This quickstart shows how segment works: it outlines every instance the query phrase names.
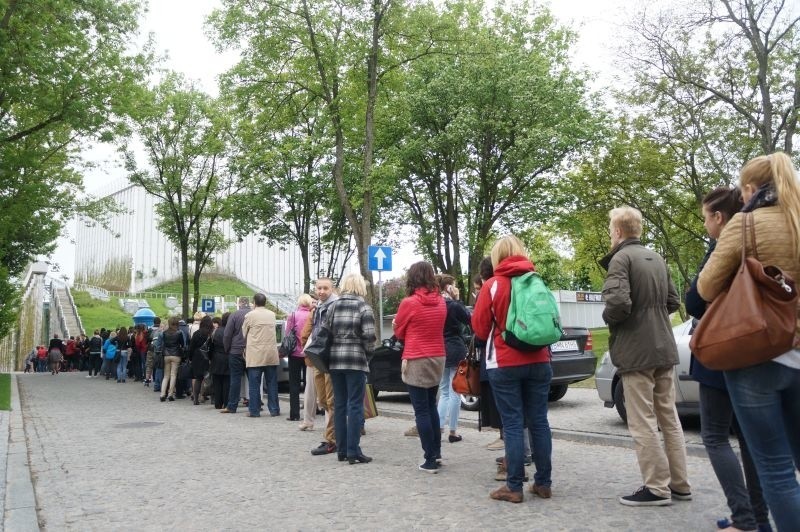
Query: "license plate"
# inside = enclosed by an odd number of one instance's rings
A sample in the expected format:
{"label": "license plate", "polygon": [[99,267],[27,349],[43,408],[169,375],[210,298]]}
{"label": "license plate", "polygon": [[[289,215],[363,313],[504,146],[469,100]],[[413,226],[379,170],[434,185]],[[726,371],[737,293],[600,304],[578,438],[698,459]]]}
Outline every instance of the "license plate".
{"label": "license plate", "polygon": [[568,340],[564,341],[559,341],[551,345],[552,352],[577,351],[578,351],[578,345],[576,340]]}

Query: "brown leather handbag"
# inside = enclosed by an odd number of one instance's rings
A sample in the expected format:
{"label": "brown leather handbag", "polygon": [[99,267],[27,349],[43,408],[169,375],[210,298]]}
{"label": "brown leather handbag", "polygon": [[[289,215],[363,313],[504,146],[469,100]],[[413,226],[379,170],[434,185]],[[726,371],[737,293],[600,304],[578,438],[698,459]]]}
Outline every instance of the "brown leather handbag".
{"label": "brown leather handbag", "polygon": [[[794,280],[775,266],[765,266],[758,260],[753,215],[746,213],[742,222],[742,253],[740,266],[728,290],[719,295],[709,306],[694,332],[689,346],[698,360],[709,369],[720,370],[735,370],[766,362],[790,350],[794,342],[796,330],[798,295]],[[746,258],[745,249],[748,224],[754,256]]]}
{"label": "brown leather handbag", "polygon": [[456,373],[452,382],[452,387],[455,392],[460,394],[477,396],[480,395],[480,363],[477,356],[473,338],[470,343],[468,353],[465,359],[459,362]]}

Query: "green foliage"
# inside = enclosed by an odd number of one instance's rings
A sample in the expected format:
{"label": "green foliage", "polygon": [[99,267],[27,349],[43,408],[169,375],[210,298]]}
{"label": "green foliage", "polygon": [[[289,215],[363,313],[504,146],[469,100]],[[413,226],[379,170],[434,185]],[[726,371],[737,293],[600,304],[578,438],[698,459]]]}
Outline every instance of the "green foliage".
{"label": "green foliage", "polygon": [[[205,274],[201,276],[199,285],[195,286],[192,280],[192,291],[198,288],[202,295],[227,296],[252,296],[252,289],[237,279],[232,277],[214,274]],[[178,294],[181,292],[181,280],[174,280],[148,289],[148,292]]]}
{"label": "green foliage", "polygon": [[133,324],[132,317],[123,310],[117,298],[111,300],[106,302],[92,298],[88,292],[73,291],[72,295],[83,325],[87,335],[90,336],[93,331],[102,328],[115,328],[119,326],[129,326]]}
{"label": "green foliage", "polygon": [[231,244],[220,231],[219,222],[229,217],[232,199],[238,191],[238,181],[229,171],[225,160],[229,155],[228,138],[231,132],[227,120],[218,103],[205,94],[199,91],[177,74],[169,74],[156,88],[143,94],[141,107],[132,115],[133,128],[144,144],[147,160],[143,170],[136,158],[136,153],[127,144],[122,147],[131,183],[142,188],[157,199],[155,210],[159,220],[159,228],[179,250],[182,274],[183,314],[189,315],[189,260],[193,262],[193,278],[199,277],[206,266],[212,264],[212,255]]}
{"label": "green foliage", "polygon": [[403,298],[406,297],[406,277],[402,276],[385,281],[382,289],[383,295],[384,315],[395,314]]}
{"label": "green foliage", "polygon": [[0,375],[0,411],[11,411],[11,374],[4,373]]}
{"label": "green foliage", "polygon": [[[485,13],[481,2],[450,3],[440,18],[451,21],[452,34],[441,52],[413,62],[404,81],[400,118],[394,123],[391,155],[400,184],[395,199],[406,208],[396,214],[401,225],[410,222],[419,233],[418,250],[439,269],[463,279],[465,272],[474,273],[497,231],[533,225],[552,216],[559,176],[565,166],[600,135],[602,122],[586,86],[587,74],[570,68],[568,57],[574,34],[556,24],[548,11],[523,4],[512,7],[499,6],[491,13]],[[469,257],[468,269],[461,266],[461,255],[465,250]]]}
{"label": "green foliage", "polygon": [[[0,1],[0,266],[0,284],[13,284],[28,263],[36,256],[50,253],[65,221],[75,216],[102,221],[113,209],[81,196],[82,189],[81,162],[77,154],[80,141],[88,139],[109,140],[119,133],[119,118],[129,110],[131,98],[148,65],[148,55],[130,55],[128,44],[137,30],[140,3],[131,1],[89,0],[81,2],[58,0]],[[5,313],[0,319],[0,335],[9,327],[11,314]]]}

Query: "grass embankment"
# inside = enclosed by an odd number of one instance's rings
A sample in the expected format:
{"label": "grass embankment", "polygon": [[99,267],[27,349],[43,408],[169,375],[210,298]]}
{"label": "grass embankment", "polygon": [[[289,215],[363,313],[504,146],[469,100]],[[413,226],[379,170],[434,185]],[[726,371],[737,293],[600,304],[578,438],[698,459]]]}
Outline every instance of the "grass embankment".
{"label": "grass embankment", "polygon": [[7,411],[11,409],[11,374],[0,374],[0,410]]}
{"label": "grass embankment", "polygon": [[[124,312],[117,297],[107,302],[91,298],[88,292],[73,291],[73,297],[87,335],[91,335],[93,330],[103,328],[114,328],[124,325],[132,324],[131,316]],[[200,287],[201,296],[208,295],[233,297],[244,295],[252,295],[252,289],[248,288],[245,284],[234,278],[218,275],[201,276]],[[181,294],[182,290],[180,280],[176,280],[148,289],[146,292],[168,294]],[[165,298],[154,298],[144,298],[148,303],[155,314],[164,320],[170,314],[165,304]],[[190,295],[195,287],[190,281]]]}
{"label": "grass embankment", "polygon": [[131,316],[125,312],[120,305],[118,298],[113,298],[109,301],[103,301],[96,299],[92,299],[91,295],[87,292],[73,291],[72,295],[86,333],[89,337],[94,330],[102,328],[116,328],[123,325],[128,325],[132,323]]}

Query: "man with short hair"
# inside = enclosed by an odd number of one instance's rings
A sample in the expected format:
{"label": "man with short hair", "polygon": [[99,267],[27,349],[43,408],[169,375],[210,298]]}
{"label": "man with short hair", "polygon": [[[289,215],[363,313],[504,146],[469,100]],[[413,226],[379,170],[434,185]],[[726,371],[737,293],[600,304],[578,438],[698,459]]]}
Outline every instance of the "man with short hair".
{"label": "man with short hair", "polygon": [[242,334],[242,327],[245,317],[251,310],[248,297],[243,296],[238,299],[239,309],[229,316],[228,322],[224,332],[223,340],[224,350],[228,353],[230,376],[230,387],[227,407],[222,409],[219,413],[236,413],[240,397],[240,391],[242,376],[245,370],[244,352],[245,348],[245,340]]}
{"label": "man with short hair", "polygon": [[276,335],[276,318],[275,313],[266,308],[266,296],[261,293],[256,293],[253,298],[255,308],[246,315],[242,327],[242,332],[246,345],[246,351],[245,355],[249,388],[248,417],[260,417],[261,403],[260,387],[263,375],[266,381],[267,391],[267,406],[271,417],[280,416],[277,385],[277,370],[279,363]]}
{"label": "man with short hair", "polygon": [[[326,427],[325,432],[325,441],[311,451],[311,455],[322,455],[336,452],[335,428],[333,411],[334,405],[333,390],[329,374],[320,372],[314,369],[314,378],[317,400],[321,408],[325,410]],[[319,278],[315,284],[315,291],[319,302],[311,318],[312,322],[311,335],[316,335],[327,318],[329,310],[337,298],[333,291],[333,281],[328,278]]]}
{"label": "man with short hair", "polygon": [[[610,210],[611,252],[599,262],[608,271],[603,288],[605,306],[603,318],[610,328],[609,346],[611,359],[621,376],[626,404],[628,427],[633,438],[644,485],[631,495],[620,497],[619,503],[630,506],[663,506],[671,504],[673,500],[691,500],[691,493],[686,464],[685,440],[675,406],[674,367],[679,361],[669,315],[679,309],[680,301],[664,258],[641,245],[642,213],[630,206]],[[664,440],[664,449],[657,433],[660,426]]]}

